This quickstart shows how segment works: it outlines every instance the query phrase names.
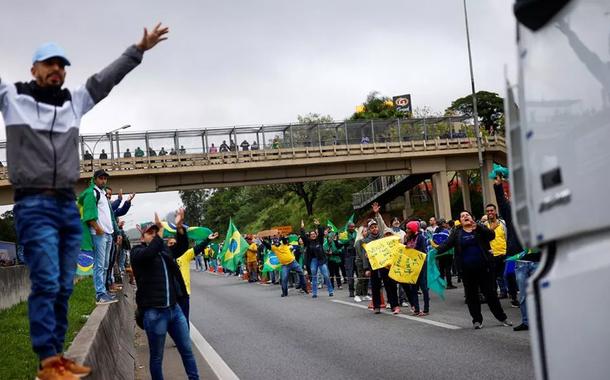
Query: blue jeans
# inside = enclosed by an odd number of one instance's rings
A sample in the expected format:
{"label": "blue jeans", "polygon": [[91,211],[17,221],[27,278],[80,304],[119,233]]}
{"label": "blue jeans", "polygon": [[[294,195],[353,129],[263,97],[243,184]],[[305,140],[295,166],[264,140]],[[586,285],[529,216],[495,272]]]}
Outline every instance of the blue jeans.
{"label": "blue jeans", "polygon": [[317,284],[318,278],[317,274],[319,268],[324,280],[324,281],[328,289],[329,294],[333,294],[333,287],[330,281],[328,267],[326,263],[319,265],[316,257],[311,260],[311,268],[312,274],[311,272],[312,282],[312,293],[317,296],[317,291],[318,289]]}
{"label": "blue jeans", "polygon": [[73,281],[76,270],[81,241],[82,231],[79,212],[73,200],[61,200],[52,196],[34,195],[21,198],[14,207],[15,224],[19,245],[24,247],[24,258],[30,272],[31,292],[28,301],[28,312],[30,323],[30,335],[33,349],[41,361],[62,352],[67,328],[68,301],[73,289]]}
{"label": "blue jeans", "polygon": [[145,308],[143,311],[143,325],[148,338],[150,357],[150,371],[152,380],[163,380],[163,375],[162,366],[166,334],[168,333],[175,343],[181,357],[188,379],[193,380],[199,379],[198,371],[195,358],[192,352],[188,325],[185,317],[179,305],[177,304],[166,308]]}
{"label": "blue jeans", "polygon": [[291,270],[294,270],[298,274],[301,287],[301,289],[306,290],[306,286],[304,274],[302,269],[295,259],[294,261],[287,265],[282,265],[281,278],[281,282],[282,294],[287,295],[288,293],[288,278]]}
{"label": "blue jeans", "polygon": [[96,299],[107,293],[106,286],[106,278],[112,245],[112,235],[105,233],[101,235],[92,234],[92,238],[94,247],[93,257],[94,255],[93,275],[94,285],[96,293]]}
{"label": "blue jeans", "polygon": [[519,290],[519,298],[520,310],[523,324],[528,326],[527,306],[526,299],[527,293],[527,288],[528,278],[537,270],[539,263],[537,262],[532,262],[528,261],[518,260],[515,265],[515,271],[516,279]]}

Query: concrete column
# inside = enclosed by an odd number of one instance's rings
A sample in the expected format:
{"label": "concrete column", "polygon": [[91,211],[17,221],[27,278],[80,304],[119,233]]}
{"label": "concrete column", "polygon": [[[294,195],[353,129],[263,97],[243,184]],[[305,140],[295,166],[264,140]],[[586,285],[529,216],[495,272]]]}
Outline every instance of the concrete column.
{"label": "concrete column", "polygon": [[497,206],[497,204],[493,187],[493,180],[490,179],[489,176],[493,169],[493,162],[490,158],[485,158],[483,164],[483,174],[482,172],[483,178],[481,179],[482,185],[482,191],[484,206],[491,203]]}
{"label": "concrete column", "polygon": [[[434,216],[439,219],[439,215],[440,211],[439,206],[438,199],[434,192],[434,183],[432,180],[432,192],[431,190],[432,196],[433,206],[434,212]],[[428,182],[426,180],[425,185],[426,183],[426,187],[428,186]]]}
{"label": "concrete column", "polygon": [[403,219],[405,220],[411,216],[412,214],[413,216],[413,211],[414,211],[411,204],[410,195],[410,191],[406,191],[404,195],[404,202],[403,215]]}
{"label": "concrete column", "polygon": [[433,186],[433,198],[435,198],[435,213],[437,218],[451,219],[451,213],[450,196],[448,184],[448,177],[446,171],[441,171],[433,174],[432,178]]}
{"label": "concrete column", "polygon": [[460,182],[460,186],[463,198],[463,205],[464,209],[472,212],[472,207],[470,193],[470,189],[468,181],[469,177],[467,171],[461,171],[457,173]]}

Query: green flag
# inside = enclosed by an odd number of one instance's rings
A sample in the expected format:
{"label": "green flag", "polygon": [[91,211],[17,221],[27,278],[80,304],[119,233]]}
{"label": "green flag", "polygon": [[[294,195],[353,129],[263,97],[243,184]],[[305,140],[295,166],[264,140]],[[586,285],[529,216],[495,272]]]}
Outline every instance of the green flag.
{"label": "green flag", "polygon": [[336,233],[337,232],[340,230],[333,224],[331,220],[327,220],[327,226],[330,227],[331,231]]}
{"label": "green flag", "polygon": [[429,248],[427,256],[427,282],[429,290],[430,290],[438,294],[441,299],[445,300],[444,292],[446,288],[446,280],[442,278],[436,262],[437,250],[433,248]]}
{"label": "green flag", "polygon": [[264,257],[263,274],[270,272],[272,272],[278,270],[281,266],[279,260],[275,254],[275,253],[267,249]]}
{"label": "green flag", "polygon": [[230,221],[226,236],[220,256],[222,259],[222,265],[229,270],[234,272],[237,270],[238,264],[243,258],[245,253],[248,248],[248,244],[237,229],[231,219]]}
{"label": "green flag", "polygon": [[347,230],[350,223],[354,223],[354,220],[355,214],[352,214],[345,224],[344,228],[343,229],[344,231]]}

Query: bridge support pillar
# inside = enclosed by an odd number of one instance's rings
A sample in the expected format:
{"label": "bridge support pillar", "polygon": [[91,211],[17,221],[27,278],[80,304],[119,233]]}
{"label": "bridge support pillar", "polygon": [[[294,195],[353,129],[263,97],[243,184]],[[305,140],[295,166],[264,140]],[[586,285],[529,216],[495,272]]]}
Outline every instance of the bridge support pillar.
{"label": "bridge support pillar", "polygon": [[435,217],[438,218],[451,219],[451,211],[450,196],[448,184],[448,177],[446,171],[440,171],[432,175],[433,193],[434,202],[435,208]]}
{"label": "bridge support pillar", "polygon": [[403,215],[403,219],[406,220],[411,216],[413,215],[413,209],[411,204],[410,191],[406,191],[404,195],[404,202]]}
{"label": "bridge support pillar", "polygon": [[465,171],[459,171],[458,174],[459,181],[463,199],[463,206],[465,210],[472,212],[472,207],[470,194],[469,177],[468,173]]}
{"label": "bridge support pillar", "polygon": [[497,203],[495,197],[495,193],[493,187],[493,180],[489,179],[489,175],[493,170],[493,159],[485,158],[483,165],[483,169],[482,173],[483,177],[481,180],[482,184],[482,191],[484,206],[488,204],[493,204],[497,206]]}

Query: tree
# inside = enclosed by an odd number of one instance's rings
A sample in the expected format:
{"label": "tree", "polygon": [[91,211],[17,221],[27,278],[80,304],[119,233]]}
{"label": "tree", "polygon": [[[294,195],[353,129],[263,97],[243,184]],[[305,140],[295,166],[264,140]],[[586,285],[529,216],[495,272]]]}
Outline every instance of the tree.
{"label": "tree", "polygon": [[269,194],[277,198],[281,197],[288,192],[290,192],[298,196],[303,201],[308,216],[312,216],[314,212],[314,204],[317,198],[319,189],[322,184],[322,181],[312,181],[308,182],[302,182],[285,184],[270,185],[266,187]]}
{"label": "tree", "polygon": [[16,232],[14,222],[14,218],[13,211],[10,210],[0,215],[0,240],[10,242],[17,242],[16,236]]}
{"label": "tree", "polygon": [[191,190],[179,191],[179,195],[186,210],[185,217],[185,224],[192,226],[204,226],[204,202],[211,195],[211,191],[207,189],[198,189],[196,190]]}
{"label": "tree", "polygon": [[[496,93],[484,91],[476,92],[478,116],[483,127],[489,134],[494,134],[504,128],[504,99]],[[453,115],[455,114],[473,117],[473,106],[472,95],[468,95],[457,99],[452,102],[451,106],[446,109],[445,115]]]}
{"label": "tree", "polygon": [[350,120],[366,120],[377,119],[398,118],[402,118],[407,116],[405,113],[397,111],[391,98],[381,95],[376,90],[367,95],[366,101],[364,102],[350,118]]}

